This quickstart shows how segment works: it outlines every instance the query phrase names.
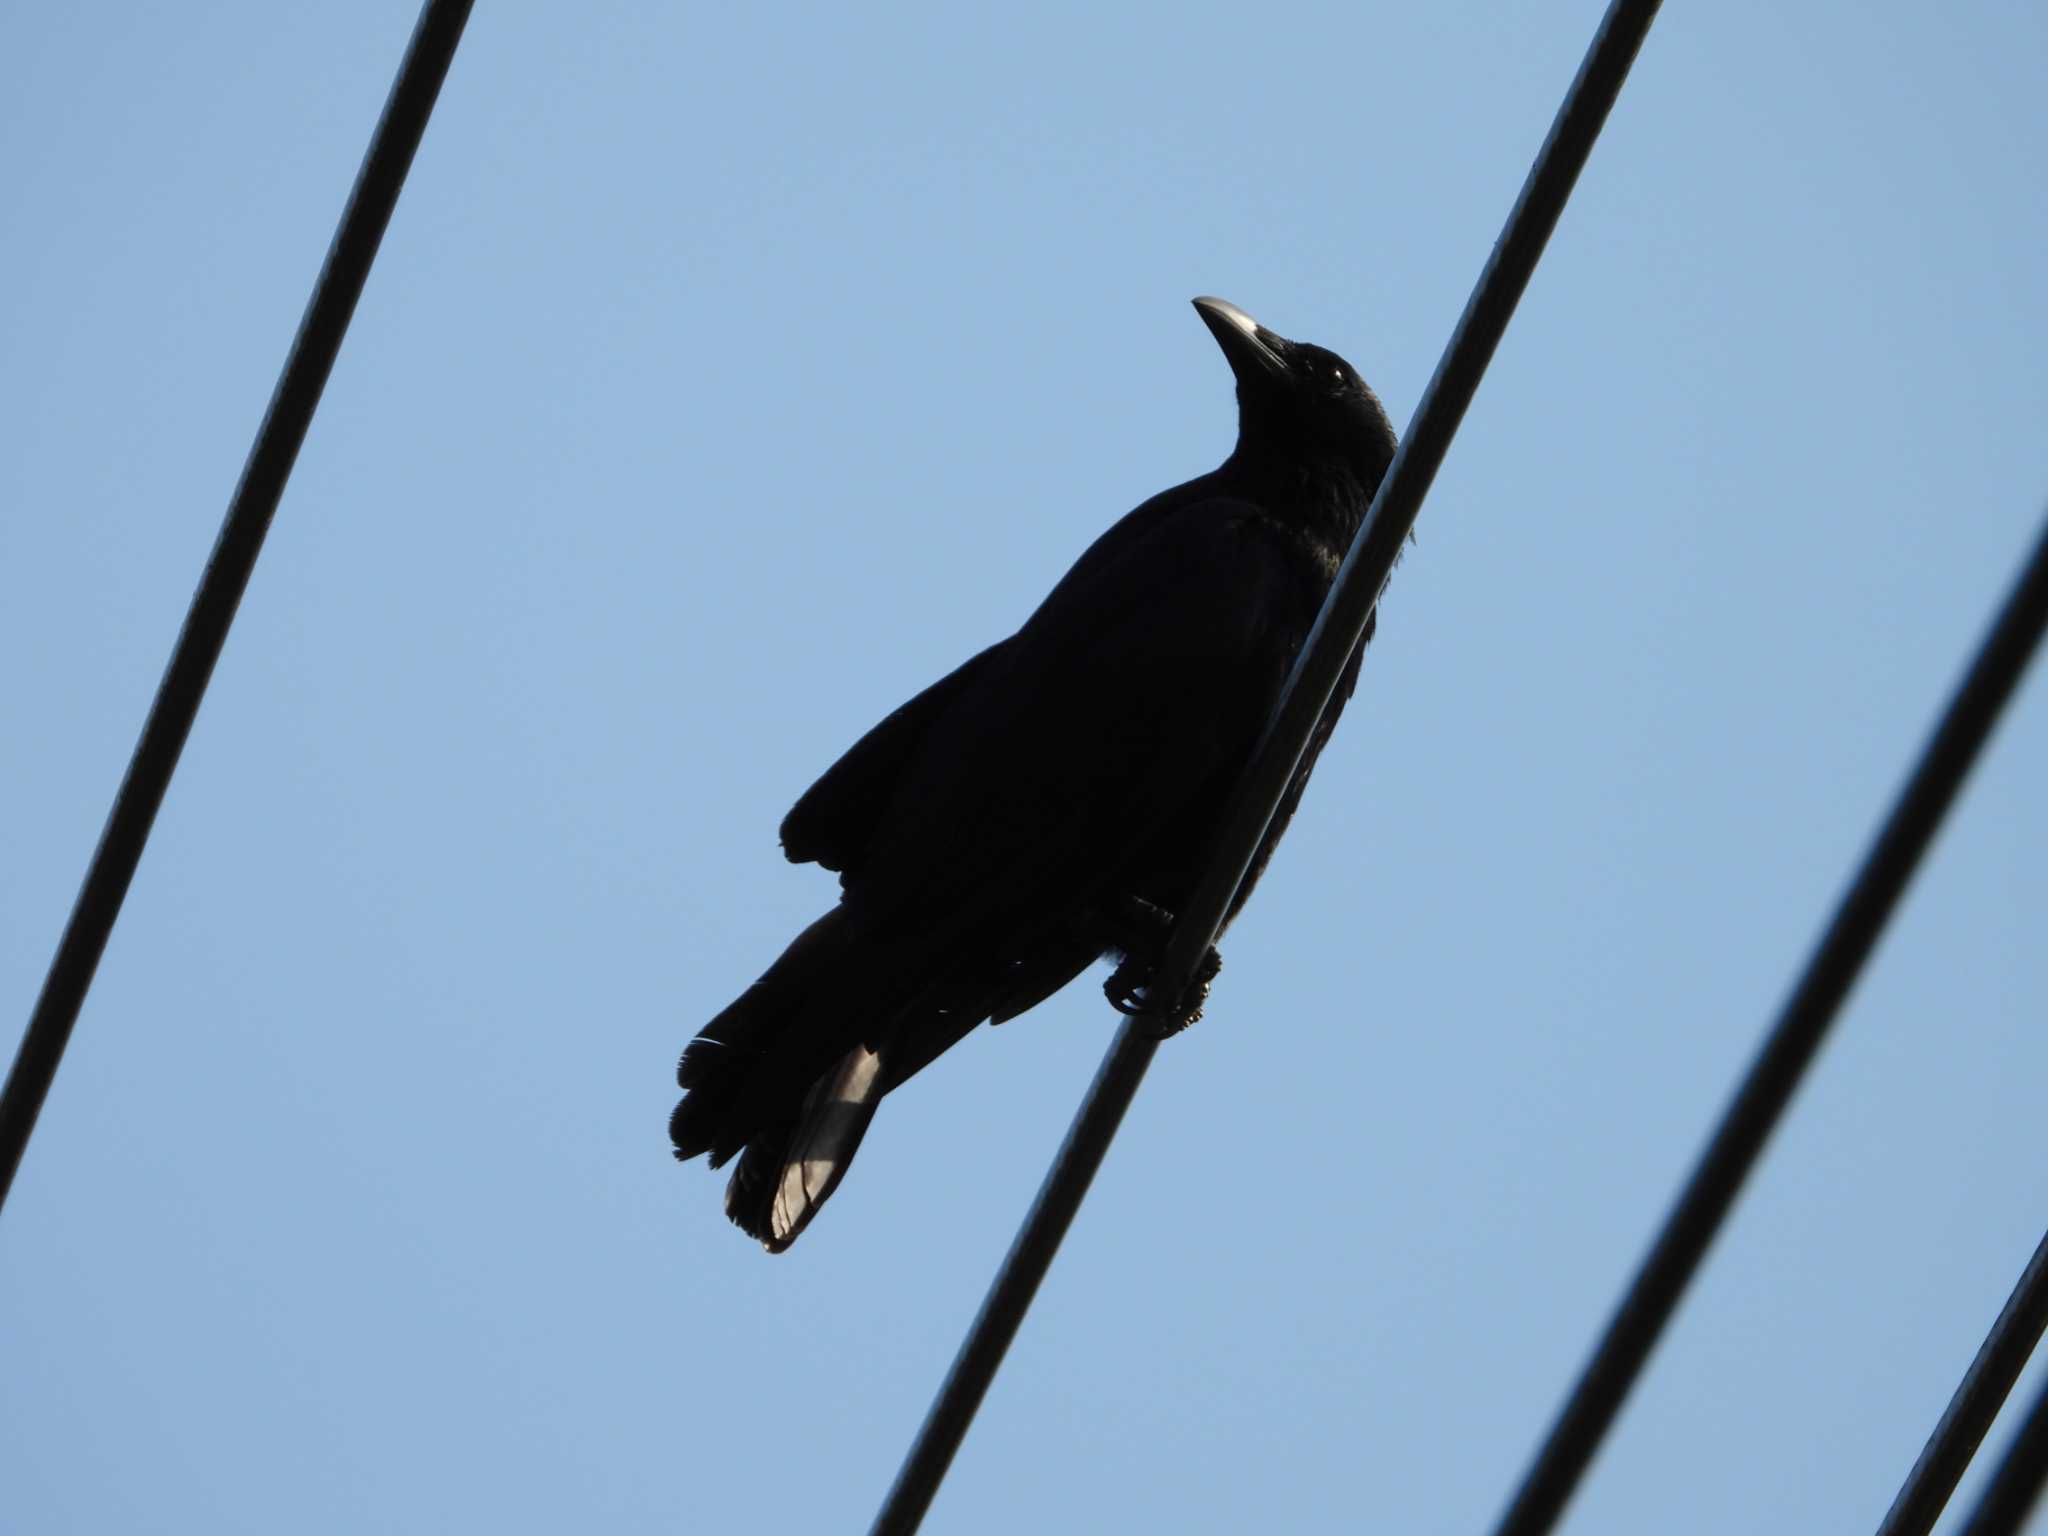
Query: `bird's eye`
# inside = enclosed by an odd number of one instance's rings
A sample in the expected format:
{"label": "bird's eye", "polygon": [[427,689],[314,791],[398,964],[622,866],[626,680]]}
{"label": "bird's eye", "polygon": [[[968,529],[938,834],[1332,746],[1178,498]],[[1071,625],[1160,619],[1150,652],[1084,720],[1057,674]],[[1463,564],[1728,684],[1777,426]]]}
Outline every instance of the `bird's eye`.
{"label": "bird's eye", "polygon": [[1332,382],[1341,386],[1346,383],[1344,371],[1340,366],[1333,366],[1329,371],[1329,376]]}

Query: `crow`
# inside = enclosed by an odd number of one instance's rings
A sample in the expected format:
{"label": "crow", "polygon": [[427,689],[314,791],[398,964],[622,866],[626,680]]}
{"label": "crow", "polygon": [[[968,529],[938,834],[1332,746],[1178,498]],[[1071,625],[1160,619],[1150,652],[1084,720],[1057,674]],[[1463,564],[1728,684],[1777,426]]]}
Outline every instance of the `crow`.
{"label": "crow", "polygon": [[[985,1020],[1000,1023],[1033,1007],[1105,956],[1118,962],[1105,990],[1120,1012],[1147,1014],[1162,1032],[1193,1022],[1220,961],[1211,950],[1189,998],[1151,999],[1146,988],[1174,919],[1200,880],[1227,805],[1341,562],[1396,451],[1396,435],[1378,399],[1349,364],[1328,350],[1279,337],[1232,304],[1207,296],[1193,301],[1235,374],[1240,419],[1236,448],[1217,470],[1150,498],[1099,537],[1017,632],[980,653],[879,722],[799,799],[779,829],[785,856],[839,873],[839,903],[804,929],[765,973],[688,1044],[677,1075],[685,1094],[670,1120],[675,1156],[737,1162],[726,1189],[726,1215],[771,1252],[785,1251],[838,1186],[882,1098]],[[1233,918],[1260,875],[1354,686],[1369,627],[1343,673],[1230,909]]]}

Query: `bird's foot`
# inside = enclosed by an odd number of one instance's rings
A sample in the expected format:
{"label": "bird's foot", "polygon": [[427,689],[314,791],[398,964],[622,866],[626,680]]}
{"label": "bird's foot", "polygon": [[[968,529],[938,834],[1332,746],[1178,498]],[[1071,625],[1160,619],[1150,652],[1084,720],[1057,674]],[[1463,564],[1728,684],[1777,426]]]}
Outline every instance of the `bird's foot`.
{"label": "bird's foot", "polygon": [[1136,1027],[1151,1038],[1163,1041],[1200,1020],[1210,987],[1222,964],[1219,952],[1213,946],[1207,950],[1184,996],[1169,1010],[1161,1010],[1148,996],[1151,979],[1156,967],[1152,962],[1127,954],[1105,983],[1104,990],[1109,1004],[1119,1012],[1138,1021]]}

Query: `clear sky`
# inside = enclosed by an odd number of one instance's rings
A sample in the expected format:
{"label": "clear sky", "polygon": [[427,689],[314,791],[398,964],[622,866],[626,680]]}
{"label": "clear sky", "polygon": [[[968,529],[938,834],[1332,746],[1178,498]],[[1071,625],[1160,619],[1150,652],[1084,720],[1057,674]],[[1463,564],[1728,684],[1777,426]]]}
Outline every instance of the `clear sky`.
{"label": "clear sky", "polygon": [[[480,6],[0,1229],[0,1526],[20,1533],[855,1530],[870,1517],[1112,1031],[1094,982],[960,1048],[885,1107],[846,1187],[790,1256],[766,1258],[719,1215],[720,1180],[667,1154],[676,1052],[834,893],[774,843],[787,803],[882,712],[1014,625],[1101,527],[1230,448],[1230,376],[1186,300],[1211,291],[1353,360],[1405,424],[1600,13],[1574,4],[1313,7]],[[1197,1028],[1165,1049],[932,1515],[937,1531],[1480,1531],[1497,1514],[2033,536],[2048,488],[2048,11],[2028,3],[1864,4],[1668,6],[1428,502],[1351,707]],[[10,6],[0,18],[0,654],[0,1002],[24,1020],[414,17],[411,0],[340,5]],[[1875,1525],[2048,1220],[2041,1106],[2048,1075],[2048,676],[2029,681],[1569,1519],[1573,1532],[1860,1531]]]}

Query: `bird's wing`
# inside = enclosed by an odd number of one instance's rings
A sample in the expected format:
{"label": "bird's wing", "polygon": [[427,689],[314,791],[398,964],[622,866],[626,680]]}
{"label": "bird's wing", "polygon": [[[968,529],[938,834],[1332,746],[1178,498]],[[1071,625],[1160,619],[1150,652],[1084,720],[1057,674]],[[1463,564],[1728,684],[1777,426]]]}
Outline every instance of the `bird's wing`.
{"label": "bird's wing", "polygon": [[[781,823],[780,838],[786,857],[797,863],[813,862],[850,877],[856,875],[884,817],[928,734],[947,711],[996,672],[1015,637],[988,647],[896,709],[862,737],[800,797]],[[1199,481],[1153,498],[1104,532],[1080,558],[1062,583],[1062,588],[1088,581],[1151,531],[1183,501],[1199,498]]]}
{"label": "bird's wing", "polygon": [[1204,842],[1274,703],[1315,604],[1298,559],[1256,508],[1223,499],[1195,500],[1091,551],[926,734],[873,841],[862,898],[879,925],[903,933],[915,925],[917,941],[884,962],[915,965],[983,943],[1006,944],[1096,894],[1164,840]]}
{"label": "bird's wing", "polygon": [[781,823],[780,839],[787,857],[797,863],[815,862],[834,872],[856,871],[914,753],[936,720],[987,671],[1006,641],[985,650],[892,712],[860,739],[800,797]]}

